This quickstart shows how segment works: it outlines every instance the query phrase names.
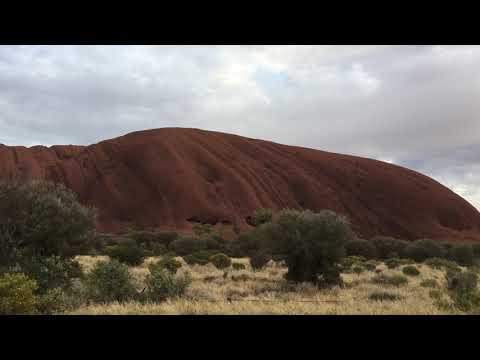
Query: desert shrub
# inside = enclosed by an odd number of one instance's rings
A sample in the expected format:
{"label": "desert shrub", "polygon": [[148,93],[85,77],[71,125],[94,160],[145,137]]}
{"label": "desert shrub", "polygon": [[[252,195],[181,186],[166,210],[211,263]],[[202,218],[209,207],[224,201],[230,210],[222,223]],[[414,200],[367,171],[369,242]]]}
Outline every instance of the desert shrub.
{"label": "desert shrub", "polygon": [[366,260],[364,257],[360,256],[347,256],[342,259],[339,264],[341,269],[345,272],[349,272],[354,265],[362,264]]}
{"label": "desert shrub", "polygon": [[268,255],[262,252],[258,252],[258,253],[252,255],[249,260],[252,269],[257,270],[261,269],[267,264],[270,259]]}
{"label": "desert shrub", "polygon": [[25,274],[19,273],[13,273],[9,274],[7,273],[0,277],[0,315],[36,314],[37,310],[37,297],[35,294],[37,287],[36,281],[27,277]]}
{"label": "desert shrub", "polygon": [[191,282],[189,275],[180,276],[176,276],[170,272],[165,270],[163,267],[157,264],[153,264],[149,266],[150,273],[146,276],[145,283],[146,285],[145,298],[150,301],[163,301],[169,298],[174,298],[183,295]]}
{"label": "desert shrub", "polygon": [[393,293],[385,291],[374,291],[369,295],[369,299],[375,301],[396,301],[402,299],[400,295]]}
{"label": "desert shrub", "polygon": [[477,265],[473,265],[468,267],[468,271],[470,271],[478,275],[479,273],[480,275],[480,266]]}
{"label": "desert shrub", "polygon": [[478,281],[477,274],[469,271],[461,272],[457,272],[447,271],[446,277],[447,283],[447,289],[449,290],[449,294],[454,306],[462,311],[467,312],[475,308],[477,310],[480,306],[480,294],[477,288],[477,283]]}
{"label": "desert shrub", "polygon": [[376,254],[378,258],[383,259],[393,258],[401,256],[402,253],[409,243],[407,241],[386,236],[374,236],[370,241],[375,248]]}
{"label": "desert shrub", "polygon": [[345,255],[345,243],[352,239],[354,235],[346,218],[338,215],[331,211],[326,210],[316,213],[309,211],[283,210],[274,216],[272,221],[261,225],[255,228],[256,236],[261,247],[265,252],[287,254],[286,262],[288,269],[285,279],[297,282],[309,281],[319,285],[335,285],[341,283],[340,268],[339,264]]}
{"label": "desert shrub", "polygon": [[471,244],[474,255],[474,257],[480,257],[480,243],[475,243]]}
{"label": "desert shrub", "polygon": [[360,273],[364,272],[365,268],[364,268],[361,266],[355,266],[352,268],[352,272],[356,274],[360,274]]}
{"label": "desert shrub", "polygon": [[347,256],[362,256],[366,258],[375,258],[377,255],[376,248],[372,242],[362,239],[354,239],[346,242],[345,247]]}
{"label": "desert shrub", "polygon": [[421,273],[420,272],[416,267],[411,265],[406,265],[408,266],[403,267],[402,272],[406,275],[413,276],[417,276]]}
{"label": "desert shrub", "polygon": [[420,286],[428,288],[438,288],[439,286],[438,282],[434,279],[424,279],[420,284]]}
{"label": "desert shrub", "polygon": [[463,272],[457,272],[447,271],[446,275],[447,285],[447,289],[453,291],[457,293],[462,293],[472,291],[476,289],[477,285],[478,277],[477,279],[477,274],[467,271]]}
{"label": "desert shrub", "polygon": [[65,256],[72,256],[82,251],[84,247],[88,247],[94,233],[94,210],[83,206],[78,202],[76,194],[62,185],[39,181],[33,181],[22,183],[0,183],[0,264],[11,264],[16,262],[17,251],[42,256],[56,255]]}
{"label": "desert shrub", "polygon": [[206,244],[205,239],[186,236],[180,236],[170,244],[170,248],[177,254],[182,256],[195,253],[206,249]]}
{"label": "desert shrub", "polygon": [[413,242],[406,247],[404,253],[405,257],[412,259],[418,262],[420,262],[430,258],[436,257],[441,258],[445,256],[445,252],[443,247],[435,241],[428,239],[421,239]]}
{"label": "desert shrub", "polygon": [[437,269],[442,269],[459,272],[461,271],[461,269],[456,263],[446,259],[440,258],[429,258],[424,261],[424,264],[427,265],[432,268]]}
{"label": "desert shrub", "polygon": [[136,245],[118,245],[112,246],[107,248],[105,252],[111,259],[118,260],[119,262],[127,264],[131,266],[137,266],[142,264],[146,255],[143,249]]}
{"label": "desert shrub", "polygon": [[219,253],[220,254],[216,254],[211,257],[210,256],[210,261],[216,268],[221,269],[227,268],[231,266],[231,259],[227,256],[225,254]]}
{"label": "desert shrub", "polygon": [[205,265],[209,263],[210,259],[213,255],[217,254],[217,250],[203,250],[188,255],[183,257],[183,258],[187,264],[192,265]]}
{"label": "desert shrub", "polygon": [[434,299],[435,300],[440,300],[443,296],[443,292],[439,290],[430,290],[429,293],[430,298]]}
{"label": "desert shrub", "polygon": [[234,270],[243,270],[245,269],[245,265],[241,263],[237,263],[235,262],[231,264],[233,265],[232,266]]}
{"label": "desert shrub", "polygon": [[237,238],[229,242],[225,250],[227,255],[234,257],[248,257],[255,253],[259,251],[259,246],[258,242],[256,238],[257,232],[253,230],[252,232],[240,234]]}
{"label": "desert shrub", "polygon": [[82,270],[78,262],[70,259],[57,256],[43,257],[35,256],[33,257],[21,258],[20,263],[20,270],[29,277],[37,282],[39,294],[45,294],[50,289],[59,288],[65,290],[71,287],[72,278],[81,278],[83,275]]}
{"label": "desert shrub", "polygon": [[393,258],[385,260],[385,265],[390,269],[394,269],[398,267],[402,264],[400,260],[401,259],[396,258]]}
{"label": "desert shrub", "polygon": [[67,296],[65,292],[62,288],[51,288],[44,294],[38,297],[37,306],[39,313],[48,315],[52,314],[63,313],[69,308],[68,303]]}
{"label": "desert shrub", "polygon": [[374,260],[370,260],[366,262],[365,262],[362,264],[365,269],[369,271],[374,271],[376,268],[378,264],[378,262]]}
{"label": "desert shrub", "polygon": [[273,217],[273,210],[269,209],[257,209],[252,215],[252,216],[247,218],[247,221],[250,225],[255,226],[259,226],[266,223],[271,221]]}
{"label": "desert shrub", "polygon": [[112,260],[108,262],[101,262],[97,263],[91,272],[87,276],[87,284],[89,296],[95,301],[99,302],[124,301],[131,299],[136,295],[136,291],[133,280],[127,265],[123,264],[116,260]]}
{"label": "desert shrub", "polygon": [[174,274],[178,271],[179,268],[181,268],[182,264],[174,258],[172,257],[164,257],[157,263],[159,267],[161,267]]}
{"label": "desert shrub", "polygon": [[448,252],[448,258],[456,262],[461,265],[472,265],[474,258],[474,254],[472,245],[468,244],[454,244]]}
{"label": "desert shrub", "polygon": [[387,275],[385,274],[377,274],[372,278],[372,282],[377,284],[386,285],[399,286],[408,283],[408,279],[404,276],[400,274]]}
{"label": "desert shrub", "polygon": [[167,248],[179,235],[175,232],[164,232],[142,231],[133,231],[129,233],[128,232],[127,237],[133,239],[138,245],[142,245],[148,249],[152,248],[155,245],[162,245]]}
{"label": "desert shrub", "polygon": [[249,275],[245,274],[241,274],[237,276],[233,275],[232,275],[231,279],[236,282],[241,281],[246,281],[251,280],[251,277]]}

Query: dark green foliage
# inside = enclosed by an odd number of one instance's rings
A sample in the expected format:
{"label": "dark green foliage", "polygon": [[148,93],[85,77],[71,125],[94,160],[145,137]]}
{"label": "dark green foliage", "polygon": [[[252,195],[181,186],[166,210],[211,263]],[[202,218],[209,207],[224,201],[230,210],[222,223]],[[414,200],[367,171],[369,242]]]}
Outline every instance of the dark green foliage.
{"label": "dark green foliage", "polygon": [[374,246],[376,250],[376,255],[381,259],[385,259],[399,257],[403,252],[409,243],[406,241],[386,236],[375,236],[370,241]]}
{"label": "dark green foliage", "polygon": [[210,256],[210,261],[216,268],[221,269],[227,268],[231,266],[231,259],[227,256],[225,254],[219,253],[220,254],[216,254],[211,257]]}
{"label": "dark green foliage", "polygon": [[44,294],[38,297],[37,305],[37,309],[39,313],[47,315],[62,313],[68,309],[69,305],[67,297],[68,296],[63,289],[59,288],[51,288]]}
{"label": "dark green foliage", "polygon": [[76,194],[62,185],[39,181],[32,181],[24,183],[0,183],[0,264],[11,265],[15,263],[18,251],[27,252],[34,255],[45,256],[53,255],[68,256],[75,255],[83,251],[93,237],[94,227],[94,211],[81,205],[77,200]]}
{"label": "dark green foliage", "polygon": [[385,274],[377,274],[372,278],[372,282],[378,284],[386,285],[399,286],[408,283],[408,279],[404,276],[400,274],[395,274],[390,276]]}
{"label": "dark green foliage", "polygon": [[451,271],[459,272],[462,270],[461,269],[456,263],[446,259],[440,258],[429,258],[424,261],[424,264],[430,266],[431,268],[438,269],[443,269]]}
{"label": "dark green foliage", "polygon": [[206,242],[204,239],[186,236],[180,236],[170,244],[170,248],[177,254],[182,256],[192,254],[198,252],[202,250],[206,250]]}
{"label": "dark green foliage", "polygon": [[361,266],[356,265],[356,267],[355,265],[352,269],[352,272],[356,274],[360,274],[360,273],[364,272],[365,269]]}
{"label": "dark green foliage", "polygon": [[362,256],[369,259],[374,258],[377,256],[376,248],[372,242],[362,239],[352,239],[354,240],[347,241],[345,245],[346,252],[347,256]]}
{"label": "dark green foliage", "polygon": [[252,255],[249,260],[250,260],[250,264],[252,268],[252,269],[257,270],[261,269],[267,264],[270,259],[270,257],[266,254],[262,252],[258,252],[258,253]]}
{"label": "dark green foliage", "polygon": [[408,266],[403,267],[402,271],[405,275],[412,276],[417,276],[421,273],[420,272],[416,267],[411,265],[406,265]]}
{"label": "dark green foliage", "polygon": [[401,299],[403,298],[399,295],[394,293],[383,291],[374,291],[376,292],[372,292],[369,296],[369,299],[375,301],[396,301]]}
{"label": "dark green foliage", "polygon": [[163,268],[172,273],[175,274],[182,265],[179,261],[172,257],[164,257],[157,263],[159,267]]}
{"label": "dark green foliage", "polygon": [[269,209],[259,209],[254,212],[252,216],[248,218],[248,223],[253,226],[259,226],[266,223],[271,221],[273,217],[273,210]]}
{"label": "dark green foliage", "polygon": [[240,234],[237,238],[232,241],[230,241],[226,247],[226,254],[232,257],[248,257],[255,253],[259,251],[259,244],[255,237],[257,234],[254,230],[253,232]]}
{"label": "dark green foliage", "polygon": [[203,250],[184,256],[183,258],[187,264],[192,265],[196,264],[199,265],[205,265],[209,263],[210,262],[210,258],[218,252],[215,250]]}
{"label": "dark green foliage", "polygon": [[105,253],[112,259],[118,260],[119,262],[127,264],[131,266],[137,266],[142,264],[146,255],[144,250],[135,244],[136,245],[118,245],[107,247]]}
{"label": "dark green foliage", "polygon": [[14,315],[33,314],[37,313],[37,297],[35,294],[37,287],[36,281],[27,277],[25,274],[19,273],[13,273],[9,274],[5,274],[0,277],[0,315]]}
{"label": "dark green foliage", "polygon": [[480,258],[480,243],[473,243],[475,244],[471,244],[473,252],[474,252],[474,257]]}
{"label": "dark green foliage", "polygon": [[438,288],[439,286],[438,282],[434,279],[424,279],[420,284],[420,286],[428,288]]}
{"label": "dark green foliage", "polygon": [[391,258],[393,259],[389,259],[385,260],[385,265],[390,269],[394,269],[400,266],[403,263],[397,258]]}
{"label": "dark green foliage", "polygon": [[374,260],[370,260],[368,261],[367,261],[362,264],[365,269],[369,271],[374,271],[378,265],[378,262]]}
{"label": "dark green foliage", "polygon": [[447,285],[447,289],[458,293],[472,291],[476,289],[478,279],[476,274],[472,272],[468,271],[464,272],[457,272],[447,271],[446,275]]}
{"label": "dark green foliage", "polygon": [[474,257],[474,253],[472,245],[468,244],[454,244],[448,252],[448,258],[451,260],[456,262],[461,265],[467,266],[473,264]]}
{"label": "dark green foliage", "polygon": [[135,241],[136,244],[147,252],[152,256],[159,256],[165,254],[167,250],[170,245],[179,235],[175,232],[161,232],[139,231],[134,231],[127,234],[126,236],[131,239]]}
{"label": "dark green foliage", "polygon": [[454,306],[462,311],[467,312],[473,309],[478,309],[480,306],[480,294],[477,288],[478,279],[476,274],[467,270],[466,272],[447,272],[446,277],[447,283],[447,287],[450,297],[453,302]]}
{"label": "dark green foliage", "polygon": [[93,270],[87,275],[87,287],[90,298],[98,302],[127,301],[133,298],[136,294],[136,289],[134,285],[133,279],[130,273],[127,265],[121,263],[116,260],[112,260],[108,262],[101,262],[97,263]]}
{"label": "dark green foliage", "polygon": [[30,278],[36,280],[39,294],[45,294],[50,289],[58,288],[64,290],[70,289],[71,285],[72,279],[77,278],[81,278],[83,275],[80,265],[75,260],[64,258],[57,256],[44,257],[34,256],[35,257],[22,258],[20,261],[20,270]]}
{"label": "dark green foliage", "polygon": [[309,281],[321,285],[334,285],[341,282],[339,263],[345,255],[345,243],[354,237],[347,220],[331,211],[323,211],[319,213],[314,213],[310,211],[283,210],[277,214],[272,221],[259,226],[254,229],[255,237],[264,251],[271,253],[278,253],[287,254],[286,262],[288,269],[285,279],[297,282]]}
{"label": "dark green foliage", "polygon": [[184,294],[185,291],[191,283],[191,279],[188,275],[182,276],[176,276],[170,272],[165,270],[165,268],[159,264],[153,264],[149,266],[150,274],[147,275],[145,280],[146,288],[144,295],[148,301],[165,301],[166,299],[178,297]]}
{"label": "dark green foliage", "polygon": [[243,270],[245,269],[245,265],[241,263],[232,263],[232,266],[234,270]]}
{"label": "dark green foliage", "polygon": [[418,262],[421,262],[429,258],[437,257],[441,258],[445,256],[445,251],[443,247],[435,241],[428,239],[421,239],[413,242],[406,247],[404,253],[405,257],[412,259]]}

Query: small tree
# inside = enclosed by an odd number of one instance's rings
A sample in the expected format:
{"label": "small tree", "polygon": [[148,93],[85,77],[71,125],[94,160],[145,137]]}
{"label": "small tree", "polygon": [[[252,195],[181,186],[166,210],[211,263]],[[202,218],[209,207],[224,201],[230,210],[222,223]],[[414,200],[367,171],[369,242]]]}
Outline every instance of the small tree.
{"label": "small tree", "polygon": [[445,253],[443,247],[435,241],[428,239],[420,239],[415,241],[406,247],[404,253],[406,257],[414,260],[418,262],[424,261],[429,258],[434,258],[436,257],[441,258],[445,256]]}
{"label": "small tree", "polygon": [[192,281],[188,275],[176,276],[170,272],[165,270],[161,264],[151,264],[149,267],[150,272],[145,279],[146,288],[147,287],[145,295],[146,299],[152,301],[163,301],[167,299],[181,296],[186,290]]}
{"label": "small tree", "polygon": [[366,258],[375,258],[377,254],[376,248],[372,242],[362,239],[354,239],[347,242],[345,246],[347,256],[362,256]]}
{"label": "small tree", "polygon": [[448,253],[448,257],[452,260],[456,262],[461,265],[472,265],[473,263],[474,257],[474,253],[472,245],[468,244],[456,244],[451,247]]}
{"label": "small tree", "polygon": [[345,243],[353,238],[354,234],[351,230],[348,222],[345,218],[327,210],[316,213],[310,211],[284,210],[276,215],[271,222],[265,223],[257,228],[257,238],[263,248],[270,253],[278,253],[287,254],[286,261],[288,268],[287,279],[298,282],[308,281],[318,284],[337,284],[341,283],[340,270],[338,264],[345,255]]}
{"label": "small tree", "polygon": [[406,241],[386,236],[375,236],[370,241],[374,246],[376,250],[376,255],[381,259],[397,258],[400,257],[409,243]]}
{"label": "small tree", "polygon": [[253,226],[259,226],[266,223],[271,221],[273,218],[273,210],[269,209],[263,209],[263,208],[255,211],[251,217],[248,217],[248,223]]}
{"label": "small tree", "polygon": [[88,245],[89,240],[93,239],[94,225],[94,211],[81,205],[77,200],[76,194],[62,185],[39,181],[33,181],[22,183],[16,182],[0,183],[0,264],[10,265],[16,262],[18,251],[43,256],[53,255],[70,256],[76,253],[81,248]]}
{"label": "small tree", "polygon": [[87,285],[89,294],[92,299],[99,302],[123,301],[131,299],[137,293],[128,266],[121,263],[116,260],[112,260],[108,262],[101,262],[97,263],[93,270],[87,275]]}

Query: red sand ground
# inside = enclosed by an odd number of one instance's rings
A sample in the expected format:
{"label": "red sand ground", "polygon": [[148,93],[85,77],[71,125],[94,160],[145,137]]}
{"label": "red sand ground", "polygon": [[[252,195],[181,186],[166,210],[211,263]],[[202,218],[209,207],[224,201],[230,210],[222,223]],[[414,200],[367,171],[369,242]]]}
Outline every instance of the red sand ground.
{"label": "red sand ground", "polygon": [[185,128],[165,128],[138,132],[89,146],[17,147],[0,146],[0,177],[40,178],[63,183],[78,193],[82,203],[96,206],[99,210],[98,229],[105,232],[119,232],[130,226],[188,231],[195,221],[211,223],[226,230],[247,228],[246,218],[257,208],[306,208],[314,210],[329,209],[348,215],[356,232],[365,237],[381,234],[410,239],[425,237],[437,239],[480,240],[480,213],[465,200],[437,182],[423,175],[405,168],[374,160],[279,144],[222,133]]}

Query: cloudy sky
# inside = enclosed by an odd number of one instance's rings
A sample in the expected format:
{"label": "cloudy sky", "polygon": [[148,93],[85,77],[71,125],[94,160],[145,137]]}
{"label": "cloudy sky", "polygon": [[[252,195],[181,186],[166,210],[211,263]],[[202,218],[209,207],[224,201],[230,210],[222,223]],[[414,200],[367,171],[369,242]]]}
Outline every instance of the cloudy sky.
{"label": "cloudy sky", "polygon": [[226,132],[288,144],[371,157],[405,166],[429,175],[461,195],[480,210],[480,46],[0,46],[0,144],[19,145],[90,144],[137,130],[164,127],[193,127]]}

